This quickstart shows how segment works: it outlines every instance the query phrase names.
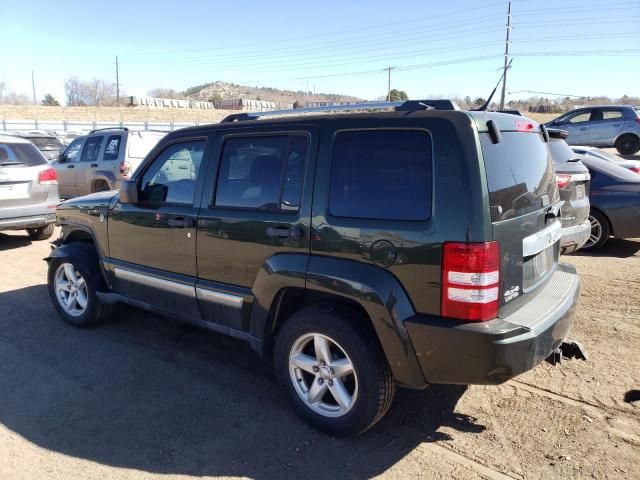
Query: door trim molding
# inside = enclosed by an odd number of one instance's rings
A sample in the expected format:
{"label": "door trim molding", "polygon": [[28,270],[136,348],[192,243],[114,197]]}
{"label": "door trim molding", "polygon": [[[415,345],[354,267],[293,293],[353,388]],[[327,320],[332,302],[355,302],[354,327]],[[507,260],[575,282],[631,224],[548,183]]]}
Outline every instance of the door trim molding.
{"label": "door trim molding", "polygon": [[154,276],[143,274],[119,267],[115,267],[114,271],[116,278],[140,284],[149,287],[173,293],[176,293],[193,298],[196,298],[195,286],[159,278]]}
{"label": "door trim molding", "polygon": [[199,300],[215,303],[235,309],[241,309],[245,300],[242,297],[212,290],[201,287],[196,287],[196,295]]}

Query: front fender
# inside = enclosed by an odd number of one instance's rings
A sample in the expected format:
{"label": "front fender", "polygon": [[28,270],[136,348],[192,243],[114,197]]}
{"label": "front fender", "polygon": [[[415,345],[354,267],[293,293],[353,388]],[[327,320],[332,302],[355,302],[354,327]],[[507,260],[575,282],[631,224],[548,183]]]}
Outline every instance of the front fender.
{"label": "front fender", "polygon": [[81,266],[85,272],[89,272],[87,280],[96,291],[108,291],[108,289],[96,249],[93,244],[82,242],[75,242],[54,248],[44,260],[49,263],[55,258],[68,259],[77,265]]}

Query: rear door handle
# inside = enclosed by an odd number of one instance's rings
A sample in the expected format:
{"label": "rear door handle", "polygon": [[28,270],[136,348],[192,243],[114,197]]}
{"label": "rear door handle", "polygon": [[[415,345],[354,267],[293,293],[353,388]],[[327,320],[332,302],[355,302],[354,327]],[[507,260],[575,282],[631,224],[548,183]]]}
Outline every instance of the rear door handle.
{"label": "rear door handle", "polygon": [[295,238],[293,239],[301,238],[302,234],[301,230],[296,227],[292,227],[281,226],[277,227],[273,227],[267,228],[266,233],[268,236],[286,239],[287,238]]}
{"label": "rear door handle", "polygon": [[619,127],[622,125],[619,123],[617,123],[612,125],[615,127]]}
{"label": "rear door handle", "polygon": [[172,218],[167,220],[167,225],[171,227],[172,228],[190,228],[194,226],[194,222],[193,219],[189,218],[179,217],[175,217],[177,218]]}
{"label": "rear door handle", "polygon": [[581,127],[580,129],[581,131],[585,131],[589,128],[587,127]]}
{"label": "rear door handle", "polygon": [[68,170],[69,169],[72,169],[76,166],[72,165],[67,165]]}
{"label": "rear door handle", "polygon": [[96,163],[92,163],[94,164],[90,164],[90,167],[98,167],[98,164]]}

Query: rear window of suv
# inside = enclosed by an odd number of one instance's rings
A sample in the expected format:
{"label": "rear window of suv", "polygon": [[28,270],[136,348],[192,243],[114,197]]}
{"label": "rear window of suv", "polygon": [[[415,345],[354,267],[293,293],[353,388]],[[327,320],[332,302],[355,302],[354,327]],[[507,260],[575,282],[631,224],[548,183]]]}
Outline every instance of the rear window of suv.
{"label": "rear window of suv", "polygon": [[13,165],[20,166],[36,166],[46,164],[47,161],[40,151],[32,144],[22,143],[0,143],[0,166],[9,166]]}
{"label": "rear window of suv", "polygon": [[430,134],[422,130],[360,130],[340,132],[336,134],[333,146],[329,202],[330,214],[339,217],[391,220],[425,220],[430,217],[432,190],[432,147]]}
{"label": "rear window of suv", "polygon": [[492,221],[506,220],[539,210],[545,205],[551,204],[559,199],[551,155],[541,134],[536,133],[502,132],[502,138],[499,143],[493,144],[488,134],[484,133],[480,135],[488,186]]}

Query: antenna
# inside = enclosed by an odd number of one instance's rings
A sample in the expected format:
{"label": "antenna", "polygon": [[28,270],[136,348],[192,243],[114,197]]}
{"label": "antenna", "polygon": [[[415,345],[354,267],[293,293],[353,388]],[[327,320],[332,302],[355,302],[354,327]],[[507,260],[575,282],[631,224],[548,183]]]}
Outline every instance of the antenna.
{"label": "antenna", "polygon": [[511,59],[506,67],[503,72],[499,80],[490,95],[485,103],[480,107],[474,110],[477,111],[485,111],[489,105],[498,87],[502,81],[507,71],[510,67],[512,62],[513,62],[513,59]]}

